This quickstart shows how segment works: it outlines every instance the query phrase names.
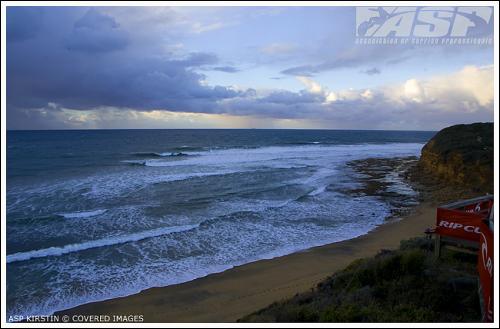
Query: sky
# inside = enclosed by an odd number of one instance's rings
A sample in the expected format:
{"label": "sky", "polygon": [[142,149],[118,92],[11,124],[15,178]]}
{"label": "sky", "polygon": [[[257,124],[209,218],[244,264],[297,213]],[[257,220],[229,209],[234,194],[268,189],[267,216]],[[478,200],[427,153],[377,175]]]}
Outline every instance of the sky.
{"label": "sky", "polygon": [[[6,23],[7,129],[104,129],[127,128],[266,128],[436,130],[458,123],[493,121],[493,45],[362,44],[356,43],[357,13],[356,7],[8,7]],[[474,20],[475,37],[491,37],[493,33],[493,18],[479,15],[484,21]],[[432,26],[423,14],[411,25],[436,34],[440,25]],[[430,15],[451,23],[470,22],[459,15],[447,17],[446,13],[430,11]],[[395,15],[397,29],[405,26],[407,16]],[[376,17],[379,11],[371,10]],[[417,28],[410,33],[417,35]]]}

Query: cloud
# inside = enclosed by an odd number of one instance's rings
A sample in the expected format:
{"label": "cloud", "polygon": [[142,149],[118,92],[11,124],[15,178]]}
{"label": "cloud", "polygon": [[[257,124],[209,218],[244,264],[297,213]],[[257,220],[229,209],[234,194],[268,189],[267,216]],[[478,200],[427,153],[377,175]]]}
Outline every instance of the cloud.
{"label": "cloud", "polygon": [[290,105],[294,105],[313,104],[317,103],[319,99],[315,93],[307,92],[301,92],[297,93],[284,90],[280,90],[272,92],[266,96],[258,99],[255,101],[262,104],[266,104],[271,103],[271,104]]}
{"label": "cloud", "polygon": [[[356,67],[355,73],[365,67],[365,74],[377,74],[380,64],[392,60],[409,58],[416,53],[407,49],[364,47],[345,50],[328,59],[294,67],[299,74],[293,74],[303,85],[303,90],[293,91],[274,88],[264,89],[254,85],[254,79],[248,79],[248,86],[240,88],[229,85],[210,84],[205,72],[212,70],[236,74],[239,68],[222,64],[218,54],[205,51],[189,51],[190,39],[178,40],[169,33],[190,25],[195,20],[182,18],[176,10],[147,8],[135,12],[129,8],[72,8],[62,7],[52,11],[33,12],[24,7],[15,11],[7,33],[10,37],[7,49],[7,125],[9,129],[30,128],[52,129],[70,127],[132,127],[135,119],[138,126],[145,125],[159,127],[153,123],[155,119],[170,127],[170,123],[187,127],[194,117],[224,126],[223,120],[245,117],[245,122],[262,123],[269,120],[278,125],[312,126],[328,128],[430,129],[439,128],[454,122],[491,121],[493,117],[493,66],[467,66],[456,73],[424,79],[411,77],[397,84],[357,89],[341,88],[333,89],[311,77],[317,73],[338,68]],[[288,50],[282,44],[270,44],[268,51],[274,59]],[[204,17],[201,21],[209,23],[217,20]],[[277,60],[281,64],[271,69],[282,68],[286,61]],[[238,76],[232,75],[224,78],[237,80]],[[289,79],[290,75],[276,78]],[[148,17],[155,23],[148,23]]]}
{"label": "cloud", "polygon": [[[8,6],[6,9],[6,28],[7,42],[21,42],[35,37],[39,31],[43,23],[43,9],[40,7],[20,7]],[[29,20],[29,24],[25,24],[25,20]]]}
{"label": "cloud", "polygon": [[414,79],[408,79],[404,84],[402,88],[402,96],[403,96],[409,100],[414,102],[421,103],[425,97],[425,92],[421,85],[421,84],[418,80]]}
{"label": "cloud", "polygon": [[306,88],[299,92],[273,91],[264,95],[258,95],[254,99],[236,98],[228,98],[222,104],[233,113],[249,115],[265,115],[273,117],[307,120],[318,120],[317,124],[324,127],[347,128],[355,127],[369,129],[440,129],[445,126],[456,123],[483,121],[493,121],[493,67],[468,66],[455,73],[426,79],[410,79],[398,84],[383,86],[377,88],[332,90],[307,77],[296,77]]}
{"label": "cloud", "polygon": [[374,67],[373,68],[362,71],[360,72],[368,75],[376,75],[381,73],[381,72],[378,68]]}
{"label": "cloud", "polygon": [[298,76],[297,79],[305,85],[310,93],[317,94],[323,93],[323,89],[318,83],[307,77],[303,76]]}
{"label": "cloud", "polygon": [[[452,74],[432,77],[428,79],[408,79],[402,83],[366,89],[352,89],[332,90],[307,77],[296,77],[306,88],[300,91],[239,89],[224,87],[204,87],[200,95],[181,95],[179,101],[182,106],[149,110],[126,106],[97,106],[88,110],[74,109],[52,102],[38,108],[18,108],[8,107],[8,125],[9,129],[22,127],[26,129],[34,125],[40,128],[51,129],[66,127],[80,128],[91,127],[134,127],[141,127],[148,124],[152,127],[194,127],[185,118],[198,118],[198,127],[217,126],[217,121],[220,127],[229,125],[226,119],[240,117],[241,121],[256,123],[269,127],[265,122],[280,122],[280,128],[293,123],[294,127],[307,126],[320,128],[395,129],[412,129],[431,130],[457,123],[485,121],[493,121],[493,66],[468,66]],[[174,117],[174,113],[180,113],[173,122],[165,119]],[[151,123],[152,118],[163,118],[156,124]]]}
{"label": "cloud", "polygon": [[216,67],[212,68],[212,70],[217,71],[228,73],[236,73],[240,71],[238,68],[231,66],[218,66],[220,67]]}
{"label": "cloud", "polygon": [[200,67],[206,65],[216,64],[218,61],[218,59],[216,55],[211,53],[197,52],[193,53],[191,53],[183,59],[181,60],[176,60],[171,62],[178,64],[181,67]]}
{"label": "cloud", "polygon": [[139,7],[135,6],[129,7],[123,6],[121,7],[101,7],[101,11],[116,18],[129,31],[134,34],[138,34],[145,38],[157,37],[159,35],[167,36],[176,35],[198,35],[222,29],[235,24],[233,20],[224,19],[218,14],[222,7],[192,7],[188,6],[184,7],[180,6],[176,7],[172,6],[151,6]]}
{"label": "cloud", "polygon": [[[73,9],[58,9],[58,12],[47,12],[47,21],[54,22],[60,17],[66,19],[55,24],[44,26],[37,39],[30,39],[23,42],[12,43],[7,50],[8,59],[7,72],[9,83],[7,94],[7,103],[9,108],[33,109],[41,108],[50,102],[58,104],[62,107],[78,110],[83,110],[105,106],[134,108],[138,110],[148,110],[159,109],[176,111],[207,112],[215,111],[215,100],[238,96],[241,92],[225,86],[209,86],[204,83],[205,76],[198,72],[202,68],[215,65],[220,61],[215,54],[203,52],[191,52],[180,56],[159,52],[154,43],[152,48],[144,46],[126,49],[123,36],[127,33],[121,29],[117,21],[107,13],[103,14],[94,9],[77,12],[71,11],[72,15],[65,15],[61,11]],[[31,30],[31,11],[19,11],[17,18]],[[73,27],[68,33],[58,25]],[[141,42],[134,39],[127,42]],[[71,44],[71,52],[66,48]],[[92,54],[96,56],[81,56]]]}
{"label": "cloud", "polygon": [[213,54],[193,53],[181,59],[166,59],[147,56],[131,61],[125,56],[104,57],[97,61],[86,61],[82,58],[60,57],[41,66],[36,62],[31,62],[31,57],[19,58],[16,65],[28,67],[24,70],[17,70],[15,75],[9,75],[8,105],[16,107],[39,107],[49,102],[57,103],[62,106],[77,109],[84,109],[101,106],[132,107],[145,110],[160,109],[199,112],[207,111],[210,105],[210,100],[231,97],[239,93],[223,86],[207,86],[202,83],[205,77],[193,69],[206,65],[212,65],[218,61]]}
{"label": "cloud", "polygon": [[67,49],[89,53],[93,53],[114,51],[124,49],[128,44],[128,33],[120,28],[120,26],[113,17],[101,13],[95,9],[89,9],[74,25],[71,34],[66,38],[65,43]]}
{"label": "cloud", "polygon": [[380,87],[376,89],[348,89],[336,91],[332,91],[308,77],[296,77],[299,81],[303,83],[309,93],[320,96],[323,104],[335,105],[337,103],[356,102],[360,101],[375,108],[380,108],[374,101],[382,102],[387,108],[409,108],[416,104],[427,107],[455,113],[461,112],[470,113],[486,110],[492,112],[494,96],[493,75],[493,65],[481,67],[475,66],[466,66],[461,70],[452,74],[432,77],[428,79],[422,80],[411,78],[400,84]]}
{"label": "cloud", "polygon": [[459,72],[450,76],[440,77],[435,79],[434,86],[427,92],[435,98],[453,94],[458,94],[466,96],[476,103],[480,106],[493,106],[494,94],[494,74],[493,65],[481,67],[473,66],[467,66]]}
{"label": "cloud", "polygon": [[388,87],[382,90],[387,98],[397,103],[406,103],[411,102],[438,108],[444,111],[451,112],[466,112],[471,113],[486,109],[492,110],[494,97],[493,76],[493,66],[486,66],[482,67],[474,66],[466,66],[461,70],[452,74],[448,75],[437,76],[426,80],[408,79],[401,85]]}
{"label": "cloud", "polygon": [[328,104],[339,101],[344,101],[348,100],[350,101],[365,97],[367,95],[371,95],[371,91],[367,90],[363,92],[357,91],[350,89],[338,91],[337,92],[331,91],[329,89],[322,86],[318,83],[308,77],[300,76],[296,78],[305,85],[309,93],[314,94],[320,96],[321,104]]}

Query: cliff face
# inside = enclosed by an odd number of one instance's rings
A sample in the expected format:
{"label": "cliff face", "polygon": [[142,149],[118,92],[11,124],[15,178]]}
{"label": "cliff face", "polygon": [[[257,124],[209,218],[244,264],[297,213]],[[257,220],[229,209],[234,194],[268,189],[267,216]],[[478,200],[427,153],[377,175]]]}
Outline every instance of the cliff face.
{"label": "cliff face", "polygon": [[475,123],[467,125],[457,125],[446,128],[437,133],[424,147],[419,162],[419,167],[426,172],[432,174],[438,179],[469,188],[478,192],[489,193],[493,193],[493,123]]}

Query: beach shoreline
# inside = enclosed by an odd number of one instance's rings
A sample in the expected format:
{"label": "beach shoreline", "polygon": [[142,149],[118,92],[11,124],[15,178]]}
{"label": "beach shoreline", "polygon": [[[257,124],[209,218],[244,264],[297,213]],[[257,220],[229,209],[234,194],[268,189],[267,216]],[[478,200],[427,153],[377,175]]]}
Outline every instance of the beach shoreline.
{"label": "beach shoreline", "polygon": [[145,322],[235,322],[240,318],[273,303],[293,296],[297,293],[308,291],[325,278],[342,269],[357,259],[373,256],[381,250],[398,248],[401,240],[424,236],[425,229],[434,225],[436,205],[425,200],[400,220],[392,220],[380,225],[368,233],[354,238],[317,247],[270,259],[265,259],[234,267],[225,271],[208,275],[188,282],[162,287],[153,287],[132,295],[84,304],[73,308],[54,313],[59,316],[68,315],[70,320],[79,315],[104,315],[126,317],[137,316]]}

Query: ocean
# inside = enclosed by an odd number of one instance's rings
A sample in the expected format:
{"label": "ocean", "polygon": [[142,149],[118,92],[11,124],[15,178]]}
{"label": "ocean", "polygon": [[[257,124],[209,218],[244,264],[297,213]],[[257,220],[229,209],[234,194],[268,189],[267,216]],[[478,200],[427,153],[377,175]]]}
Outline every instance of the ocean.
{"label": "ocean", "polygon": [[[342,191],[358,186],[360,177],[346,163],[357,159],[419,156],[422,146],[436,133],[409,131],[284,130],[244,130],[111,130],[61,131],[7,131],[7,315],[45,315],[85,303],[132,294],[151,287],[177,284],[257,260],[272,258],[312,247],[352,238],[366,233],[384,222],[394,207],[381,197],[366,195],[352,196]],[[390,178],[396,193],[415,193],[400,177],[394,175]]]}

